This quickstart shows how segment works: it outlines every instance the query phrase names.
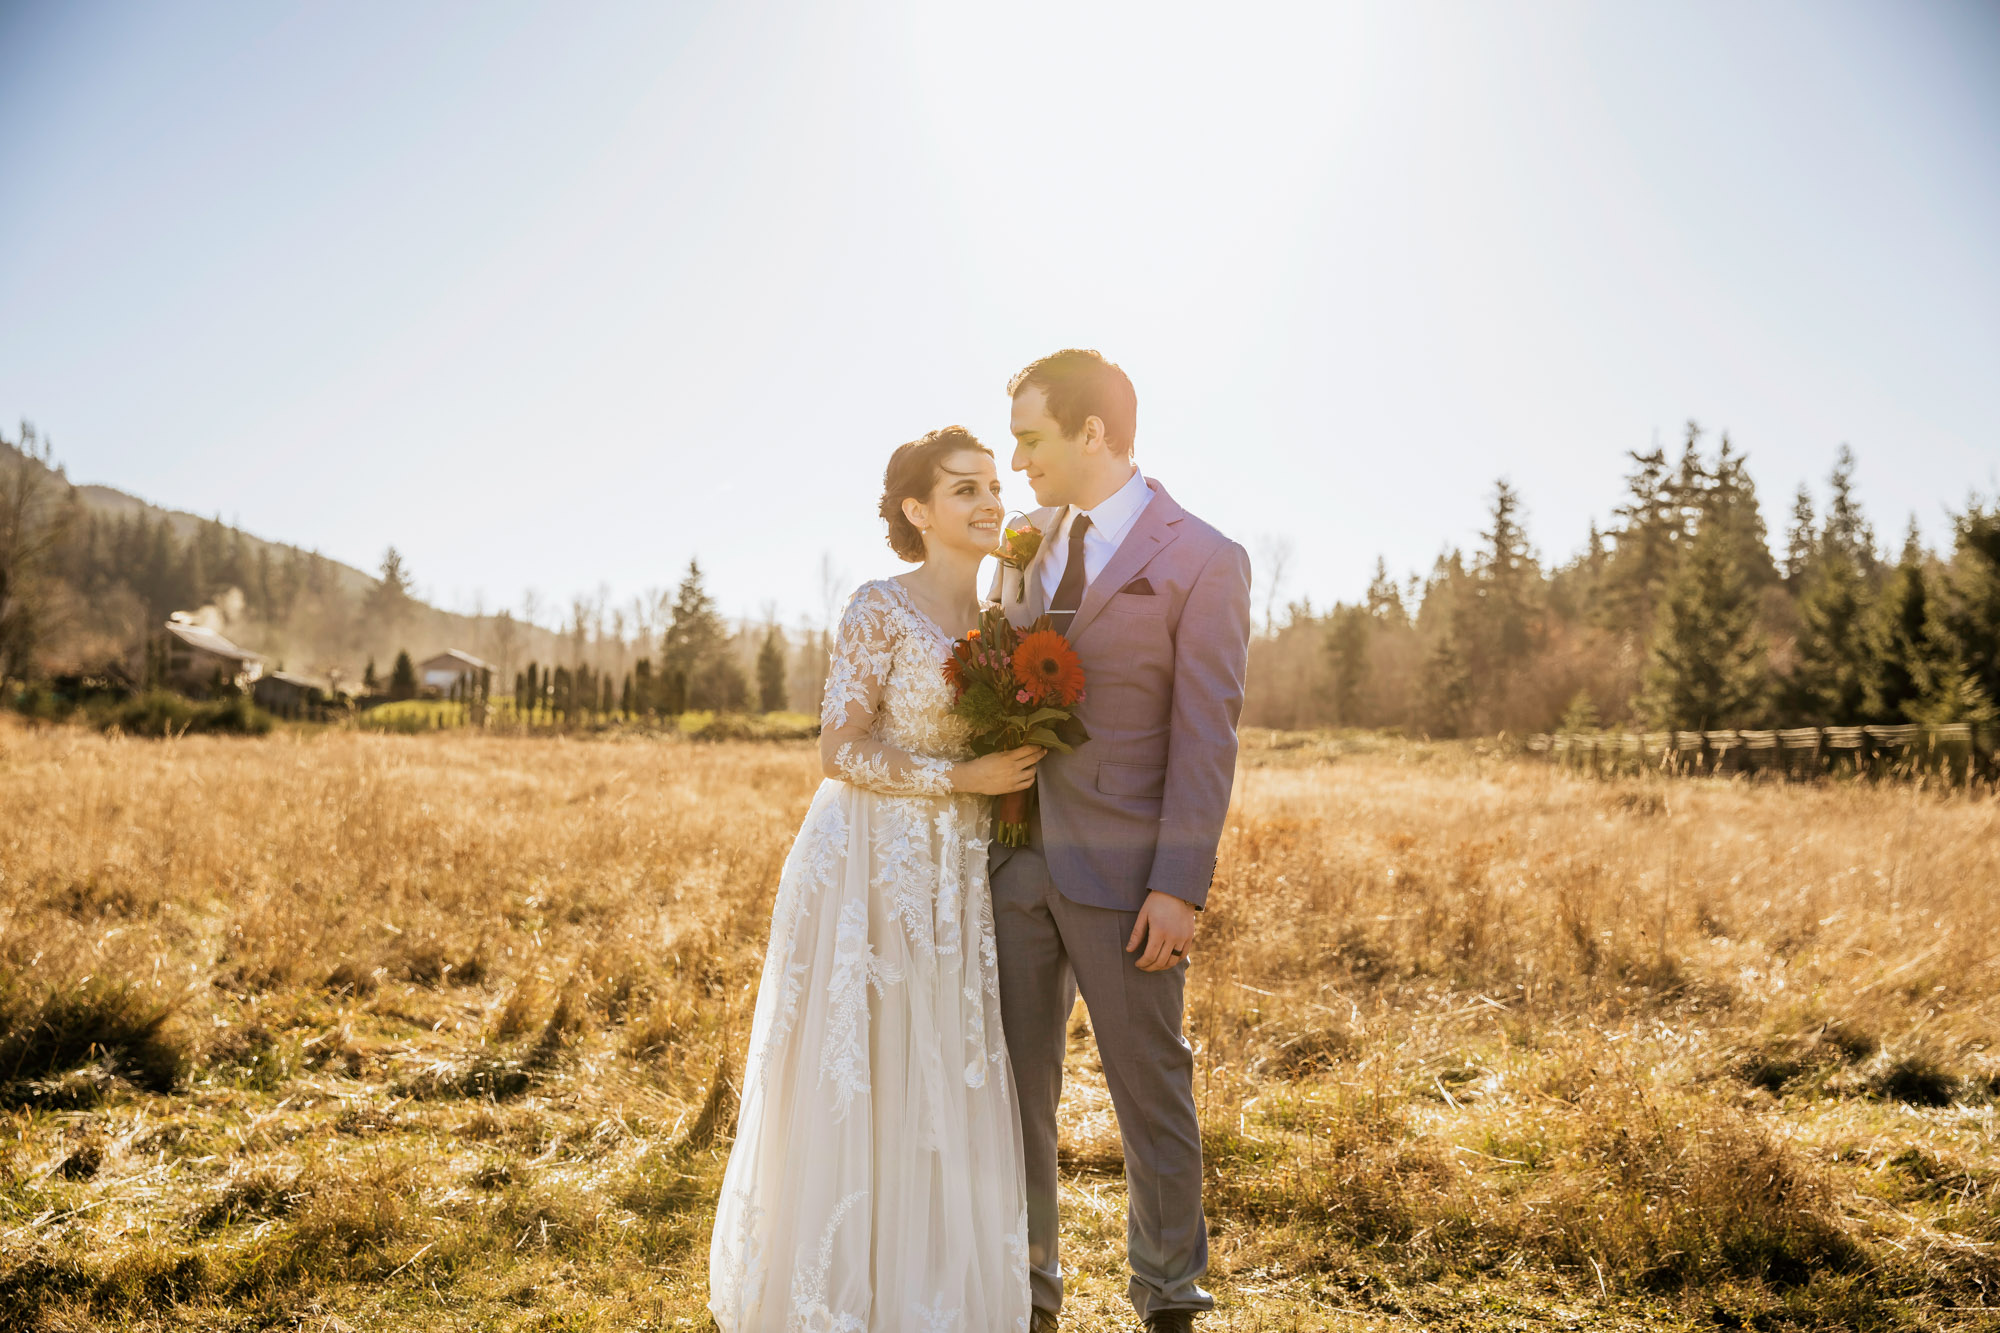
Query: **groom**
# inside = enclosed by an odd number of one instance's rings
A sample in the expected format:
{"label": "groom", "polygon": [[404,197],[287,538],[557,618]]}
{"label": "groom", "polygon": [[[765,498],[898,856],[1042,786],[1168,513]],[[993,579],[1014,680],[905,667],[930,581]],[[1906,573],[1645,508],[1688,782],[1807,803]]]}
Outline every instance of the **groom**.
{"label": "groom", "polygon": [[1024,1129],[1034,1333],[1055,1330],[1063,1290],[1058,1248],[1056,1125],[1068,1014],[1082,989],[1122,1136],[1128,1187],[1129,1297],[1150,1331],[1178,1333],[1214,1301],[1198,1284],[1208,1265],[1191,1049],[1182,1034],[1186,957],[1209,889],[1233,780],[1250,623],[1249,564],[1245,550],[1182,508],[1132,462],[1137,400],[1127,375],[1094,351],[1071,349],[1035,361],[1011,380],[1013,469],[1025,473],[1043,509],[1032,516],[1044,539],[1026,570],[1001,569],[996,598],[1017,626],[1047,614],[1080,654],[1087,693],[1080,714],[1092,739],[1070,755],[1049,753],[1038,769],[1039,813],[1026,848],[993,847],[991,873],[1003,1018]]}

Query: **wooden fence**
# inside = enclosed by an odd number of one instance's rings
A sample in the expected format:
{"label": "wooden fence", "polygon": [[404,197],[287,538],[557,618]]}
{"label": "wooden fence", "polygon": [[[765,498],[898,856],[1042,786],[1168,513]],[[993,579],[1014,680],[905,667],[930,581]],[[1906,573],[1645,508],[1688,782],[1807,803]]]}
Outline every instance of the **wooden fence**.
{"label": "wooden fence", "polygon": [[1954,783],[2000,781],[2000,728],[1960,723],[1929,727],[1914,724],[1763,730],[1562,733],[1530,737],[1528,751],[1569,768],[1598,775],[1651,772],[1679,775],[1767,774],[1777,778],[1807,780],[1831,773],[1877,778],[1932,778]]}

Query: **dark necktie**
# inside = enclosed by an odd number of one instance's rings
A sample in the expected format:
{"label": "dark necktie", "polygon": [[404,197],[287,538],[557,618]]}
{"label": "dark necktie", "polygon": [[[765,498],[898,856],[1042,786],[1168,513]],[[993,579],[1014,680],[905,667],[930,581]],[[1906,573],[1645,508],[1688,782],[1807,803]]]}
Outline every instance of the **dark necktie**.
{"label": "dark necktie", "polygon": [[1050,623],[1057,632],[1066,634],[1080,605],[1086,582],[1084,542],[1092,520],[1088,514],[1080,513],[1072,520],[1069,534],[1065,567],[1049,608]]}

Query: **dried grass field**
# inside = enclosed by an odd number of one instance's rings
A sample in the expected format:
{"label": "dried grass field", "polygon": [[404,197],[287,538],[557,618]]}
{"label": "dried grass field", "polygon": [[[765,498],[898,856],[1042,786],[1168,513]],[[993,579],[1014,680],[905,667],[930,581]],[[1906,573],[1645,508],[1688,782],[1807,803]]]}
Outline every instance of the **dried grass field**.
{"label": "dried grass field", "polygon": [[[333,733],[144,741],[0,722],[0,1327],[41,1328],[567,1329],[704,1328],[707,1221],[731,1123],[728,1076],[744,1045],[772,887],[818,773],[808,745]],[[2000,800],[1902,787],[1589,780],[1463,747],[1254,735],[1189,982],[1209,1175],[1217,1329],[2000,1327],[2000,1050]],[[1065,1245],[1078,1277],[1066,1329],[1124,1328],[1120,1152],[1080,1010],[1066,1107]]]}

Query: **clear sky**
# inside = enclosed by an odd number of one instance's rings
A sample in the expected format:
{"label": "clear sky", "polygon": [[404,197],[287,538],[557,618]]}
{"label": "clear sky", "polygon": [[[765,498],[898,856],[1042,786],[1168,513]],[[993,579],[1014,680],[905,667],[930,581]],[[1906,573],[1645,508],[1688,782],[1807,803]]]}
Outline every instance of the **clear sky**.
{"label": "clear sky", "polygon": [[818,611],[821,552],[856,580],[897,569],[872,514],[887,451],[931,427],[961,421],[1005,453],[1008,374],[1057,346],[1095,346],[1126,366],[1140,393],[1139,460],[1186,504],[1253,548],[1280,534],[1296,544],[1287,593],[1355,597],[1379,552],[1397,572],[1427,568],[1442,545],[1473,542],[1494,477],[1515,482],[1543,553],[1565,557],[1615,501],[1626,450],[1676,440],[1690,416],[1747,449],[1774,529],[1800,480],[1821,481],[1842,441],[1858,450],[1862,496],[1886,541],[1915,513],[1934,542],[1970,490],[2000,491],[2000,6],[1992,3],[1352,4],[1251,5],[135,4],[10,0],[0,24],[0,420],[33,419],[78,480],[102,481],[370,568],[393,541],[431,598],[462,608],[668,584],[698,554],[729,613]]}

